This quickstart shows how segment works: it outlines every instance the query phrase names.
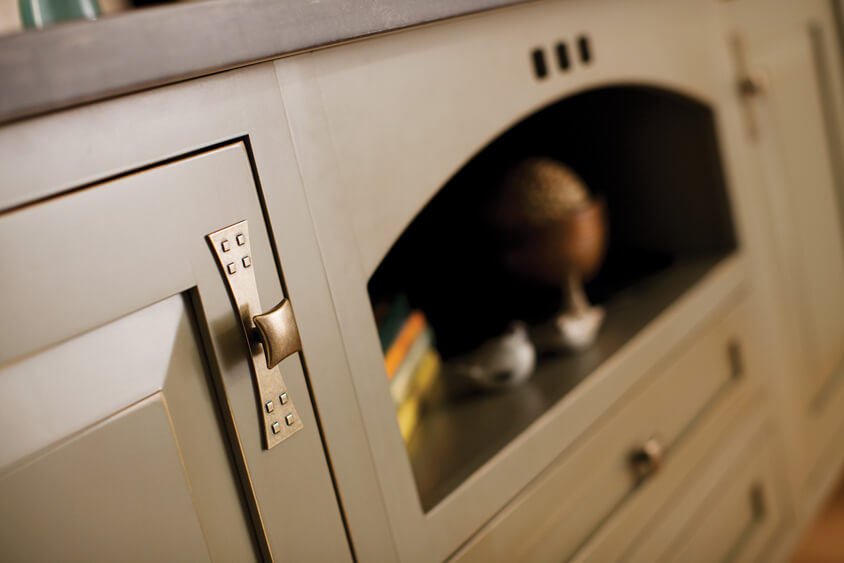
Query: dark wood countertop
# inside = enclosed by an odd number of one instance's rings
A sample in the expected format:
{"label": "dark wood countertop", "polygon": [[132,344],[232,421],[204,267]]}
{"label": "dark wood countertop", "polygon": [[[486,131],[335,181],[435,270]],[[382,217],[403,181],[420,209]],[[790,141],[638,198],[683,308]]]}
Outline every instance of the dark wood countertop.
{"label": "dark wood countertop", "polygon": [[34,30],[0,37],[0,124],[115,96],[378,34],[519,3],[524,0],[207,0],[198,2],[131,11],[93,21],[66,22],[40,31]]}

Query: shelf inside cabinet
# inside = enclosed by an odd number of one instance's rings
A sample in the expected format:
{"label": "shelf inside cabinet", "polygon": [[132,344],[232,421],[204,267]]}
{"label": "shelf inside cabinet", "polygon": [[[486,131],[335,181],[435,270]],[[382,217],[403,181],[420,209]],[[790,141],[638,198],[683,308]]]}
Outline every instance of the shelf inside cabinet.
{"label": "shelf inside cabinet", "polygon": [[[434,196],[396,241],[370,279],[368,289],[385,356],[387,377],[423,509],[429,511],[578,385],[737,248],[728,195],[723,176],[713,114],[707,105],[675,92],[636,85],[616,85],[583,92],[561,100],[519,121],[471,158]],[[562,163],[580,177],[591,195],[605,204],[609,235],[602,266],[584,288],[590,301],[603,307],[606,317],[594,343],[579,351],[549,352],[536,342],[536,331],[564,307],[562,287],[516,273],[503,257],[508,244],[489,219],[504,178],[521,162],[536,157]],[[507,331],[514,321],[525,326],[537,358],[529,378],[518,386],[493,391],[477,389],[454,377],[454,366]],[[398,381],[417,383],[417,374],[424,372],[425,395],[407,395],[407,386],[397,392]],[[438,379],[430,377],[431,365],[441,366]],[[395,344],[407,336],[404,348]]]}
{"label": "shelf inside cabinet", "polygon": [[682,259],[669,269],[628,289],[603,304],[608,316],[593,346],[582,352],[545,358],[538,363],[534,375],[524,384],[512,390],[494,393],[478,391],[448,398],[432,405],[421,417],[416,430],[408,444],[408,452],[423,509],[430,510],[476,470],[593,372],[653,319],[702,278],[725,257],[721,254],[698,258]]}

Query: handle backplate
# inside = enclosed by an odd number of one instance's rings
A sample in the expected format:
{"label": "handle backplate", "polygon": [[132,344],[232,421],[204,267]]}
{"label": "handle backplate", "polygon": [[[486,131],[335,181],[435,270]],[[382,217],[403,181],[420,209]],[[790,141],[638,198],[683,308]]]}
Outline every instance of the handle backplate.
{"label": "handle backplate", "polygon": [[[265,315],[258,315],[262,310],[253,272],[254,268],[247,220],[240,222],[210,234],[206,237],[218,262],[231,298],[240,318],[243,334],[252,364],[264,434],[264,445],[266,449],[271,449],[301,429],[303,425],[290,397],[279,369],[275,367],[283,358],[301,349],[299,338],[289,301],[284,300],[280,306]],[[253,320],[255,316],[267,318],[276,345],[256,343],[251,336],[258,332]]]}

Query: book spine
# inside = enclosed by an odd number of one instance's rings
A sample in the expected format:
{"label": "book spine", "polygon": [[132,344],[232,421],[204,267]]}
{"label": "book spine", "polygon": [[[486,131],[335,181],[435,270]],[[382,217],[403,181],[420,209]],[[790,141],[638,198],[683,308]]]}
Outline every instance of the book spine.
{"label": "book spine", "polygon": [[411,385],[407,399],[417,397],[423,404],[428,398],[429,394],[435,383],[441,371],[441,361],[436,349],[432,348],[427,351],[425,356],[413,376],[413,380]]}
{"label": "book spine", "polygon": [[423,360],[427,352],[431,349],[432,341],[432,334],[430,329],[425,328],[418,336],[408,351],[390,383],[390,392],[395,404],[399,405],[409,393],[416,372]]}
{"label": "book spine", "polygon": [[401,433],[406,443],[410,440],[422,417],[429,394],[435,383],[441,368],[441,361],[436,351],[432,348],[426,351],[424,356],[412,376],[412,380],[409,386],[408,394],[397,406],[397,416]]}
{"label": "book spine", "polygon": [[424,316],[421,311],[413,311],[407,320],[393,343],[387,351],[385,355],[385,366],[389,380],[393,378],[402,361],[407,354],[411,346],[426,326],[426,321]]}
{"label": "book spine", "polygon": [[400,431],[405,443],[409,442],[418,424],[420,416],[420,406],[419,401],[410,401],[401,405],[397,410],[397,417]]}

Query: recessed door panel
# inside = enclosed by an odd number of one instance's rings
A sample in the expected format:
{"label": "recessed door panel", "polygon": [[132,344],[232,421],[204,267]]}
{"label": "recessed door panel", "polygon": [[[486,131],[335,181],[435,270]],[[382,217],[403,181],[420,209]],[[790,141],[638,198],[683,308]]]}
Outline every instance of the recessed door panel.
{"label": "recessed door panel", "polygon": [[3,499],[0,533],[0,558],[9,561],[90,561],[153,560],[209,561],[209,555],[180,462],[178,448],[171,430],[163,397],[157,393],[16,470],[0,481],[0,495]]}
{"label": "recessed door panel", "polygon": [[[195,560],[197,552],[221,560],[258,558],[257,545],[220,416],[215,412],[213,391],[187,297],[176,295],[46,350],[0,369],[0,397],[15,397],[0,410],[0,485],[15,501],[0,506],[2,528],[12,534],[2,542],[13,559],[51,560],[55,549],[62,549],[60,558],[109,560],[121,545],[136,547],[133,553],[144,554],[137,546],[157,535],[156,524],[183,534],[186,549],[194,539],[187,531],[197,528],[200,552],[176,551]],[[49,513],[51,542],[36,542],[46,522],[39,509]],[[135,526],[136,519],[147,519],[151,513],[157,516],[153,526]],[[154,543],[166,555],[169,535],[165,534]],[[108,542],[98,542],[90,530],[101,530]],[[146,482],[149,477],[164,473],[166,478]],[[34,514],[36,519],[18,518],[20,514]]]}

